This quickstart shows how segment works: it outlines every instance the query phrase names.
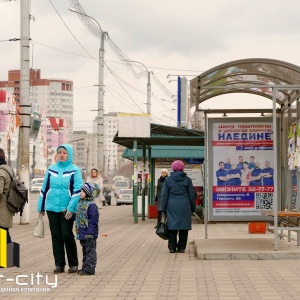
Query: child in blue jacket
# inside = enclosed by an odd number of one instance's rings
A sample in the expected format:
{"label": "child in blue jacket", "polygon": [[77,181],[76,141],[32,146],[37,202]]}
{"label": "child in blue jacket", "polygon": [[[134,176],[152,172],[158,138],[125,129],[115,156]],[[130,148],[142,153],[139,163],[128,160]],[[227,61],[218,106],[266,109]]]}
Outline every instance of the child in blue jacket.
{"label": "child in blue jacket", "polygon": [[100,195],[100,189],[98,185],[94,183],[90,182],[84,184],[81,188],[80,196],[80,200],[77,205],[76,220],[75,226],[76,230],[76,239],[80,240],[80,243],[82,247],[83,253],[82,269],[77,272],[81,275],[94,275],[97,261],[96,246],[96,240],[98,236],[98,230],[99,214],[97,205],[92,201]]}

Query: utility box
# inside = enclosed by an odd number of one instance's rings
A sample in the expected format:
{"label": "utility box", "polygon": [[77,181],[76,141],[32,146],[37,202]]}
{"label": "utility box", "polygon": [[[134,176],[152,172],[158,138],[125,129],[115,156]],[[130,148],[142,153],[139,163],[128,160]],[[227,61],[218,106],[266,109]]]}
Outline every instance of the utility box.
{"label": "utility box", "polygon": [[248,233],[253,234],[265,234],[266,232],[267,226],[267,222],[249,222],[248,225]]}
{"label": "utility box", "polygon": [[148,218],[151,219],[156,219],[158,218],[158,214],[157,205],[149,205],[148,208],[148,213],[149,211]]}

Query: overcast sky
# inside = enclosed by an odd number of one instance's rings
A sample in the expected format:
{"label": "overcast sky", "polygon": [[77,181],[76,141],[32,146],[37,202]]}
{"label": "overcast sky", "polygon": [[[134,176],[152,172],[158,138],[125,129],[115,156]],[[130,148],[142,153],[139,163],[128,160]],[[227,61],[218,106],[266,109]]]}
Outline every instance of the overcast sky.
{"label": "overcast sky", "polygon": [[[284,1],[280,0],[213,0],[209,1],[195,0],[180,1],[176,0],[79,0],[85,12],[97,20],[117,47],[131,60],[138,61],[145,65],[168,91],[163,88],[151,77],[152,95],[151,113],[153,122],[170,125],[176,125],[176,110],[169,95],[177,93],[176,76],[166,79],[167,75],[186,75],[191,79],[205,71],[220,64],[239,59],[252,58],[268,58],[286,61],[300,66],[300,23],[299,18],[300,4],[299,0]],[[91,131],[92,125],[91,121],[96,115],[98,92],[94,85],[98,84],[98,66],[97,62],[100,40],[87,29],[78,16],[68,10],[75,1],[63,0],[31,0],[31,13],[35,19],[31,21],[31,68],[41,69],[42,78],[53,78],[74,80],[74,129]],[[105,96],[104,100],[105,112],[116,111],[137,113],[146,112],[146,104],[147,77],[135,78],[130,70],[121,61],[108,42],[105,42],[105,54],[106,66],[104,72]],[[8,39],[20,37],[20,0],[12,1],[0,1],[1,16],[0,21],[0,80],[7,80],[7,72],[11,69],[20,69],[20,42],[7,42]],[[257,96],[241,94],[236,95],[230,94],[207,101],[202,108],[213,108],[236,107],[237,103],[243,107],[254,106],[272,108],[272,101]],[[111,70],[117,75],[112,75]]]}

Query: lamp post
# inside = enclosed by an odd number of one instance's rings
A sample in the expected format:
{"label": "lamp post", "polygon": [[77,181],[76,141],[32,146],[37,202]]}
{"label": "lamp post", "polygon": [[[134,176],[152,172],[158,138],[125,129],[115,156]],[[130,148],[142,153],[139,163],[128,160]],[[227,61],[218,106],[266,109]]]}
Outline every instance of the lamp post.
{"label": "lamp post", "polygon": [[97,140],[97,167],[102,174],[103,170],[103,156],[104,134],[104,83],[103,85],[104,77],[104,40],[107,34],[107,32],[102,31],[101,27],[97,20],[89,15],[70,9],[70,11],[87,17],[91,19],[96,23],[99,28],[101,35],[100,47],[99,52],[99,67],[98,102],[98,110],[97,123],[98,121],[97,132],[98,137]]}
{"label": "lamp post", "polygon": [[146,70],[148,79],[147,82],[147,114],[151,114],[151,86],[150,77],[150,73],[147,68],[144,64],[138,61],[134,61],[130,60],[130,62],[138,63],[142,65]]}

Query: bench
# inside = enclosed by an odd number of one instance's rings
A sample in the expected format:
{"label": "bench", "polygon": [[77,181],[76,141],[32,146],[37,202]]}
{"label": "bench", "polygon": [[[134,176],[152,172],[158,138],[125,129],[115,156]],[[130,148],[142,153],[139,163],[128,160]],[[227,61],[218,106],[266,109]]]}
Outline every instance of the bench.
{"label": "bench", "polygon": [[[297,233],[297,246],[300,246],[300,229],[299,224],[300,216],[300,212],[294,211],[278,211],[277,214],[279,227],[278,225],[277,230],[281,230],[282,234],[284,229],[288,231],[288,240],[290,243],[291,239],[291,231],[296,231]],[[262,211],[262,214],[265,215],[270,216],[274,218],[274,212],[272,211]]]}

